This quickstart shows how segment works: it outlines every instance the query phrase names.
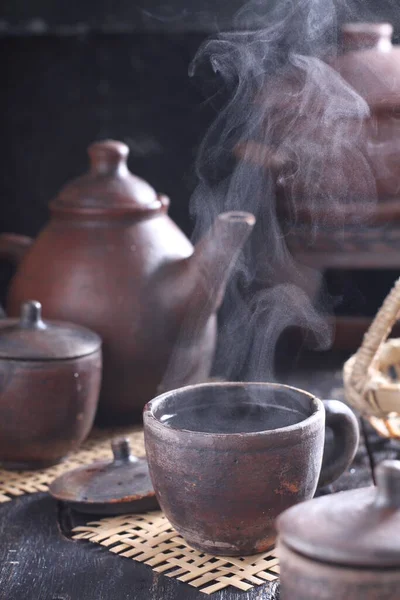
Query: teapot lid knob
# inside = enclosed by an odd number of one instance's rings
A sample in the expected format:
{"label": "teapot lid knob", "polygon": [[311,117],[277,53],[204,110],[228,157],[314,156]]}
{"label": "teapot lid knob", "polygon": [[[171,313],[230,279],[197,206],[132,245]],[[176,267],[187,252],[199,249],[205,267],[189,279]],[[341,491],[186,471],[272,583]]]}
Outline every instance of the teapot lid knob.
{"label": "teapot lid knob", "polygon": [[168,201],[161,196],[145,181],[129,172],[127,161],[129,150],[128,146],[120,141],[108,139],[92,143],[88,148],[88,152],[90,160],[90,171],[66,184],[50,205],[53,214],[72,215],[85,218],[104,216],[111,218],[115,216],[128,215],[140,218],[167,211]]}
{"label": "teapot lid knob", "polygon": [[375,477],[377,486],[376,505],[380,508],[400,508],[400,461],[390,460],[386,460],[379,464],[375,471]]}
{"label": "teapot lid knob", "polygon": [[40,302],[34,300],[30,300],[22,304],[21,310],[20,321],[20,327],[25,328],[44,329],[46,328],[45,324],[42,319],[42,306]]}
{"label": "teapot lid knob", "polygon": [[91,170],[93,173],[102,175],[113,174],[117,171],[121,171],[121,169],[127,171],[126,161],[129,154],[129,149],[127,145],[121,142],[113,140],[105,140],[103,141],[95,142],[89,146],[88,151],[91,162]]}

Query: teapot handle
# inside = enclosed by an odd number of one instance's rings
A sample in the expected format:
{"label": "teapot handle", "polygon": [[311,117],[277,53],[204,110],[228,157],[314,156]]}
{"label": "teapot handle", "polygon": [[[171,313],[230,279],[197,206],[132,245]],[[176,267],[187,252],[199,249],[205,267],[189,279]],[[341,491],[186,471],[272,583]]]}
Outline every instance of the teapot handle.
{"label": "teapot handle", "polygon": [[[11,263],[15,266],[17,266],[33,243],[34,239],[23,235],[6,233],[2,233],[0,236],[0,261],[6,261]],[[4,318],[6,316],[1,304],[0,307],[0,318]]]}
{"label": "teapot handle", "polygon": [[33,243],[33,238],[26,236],[17,234],[3,233],[0,236],[0,260],[8,261],[17,266]]}

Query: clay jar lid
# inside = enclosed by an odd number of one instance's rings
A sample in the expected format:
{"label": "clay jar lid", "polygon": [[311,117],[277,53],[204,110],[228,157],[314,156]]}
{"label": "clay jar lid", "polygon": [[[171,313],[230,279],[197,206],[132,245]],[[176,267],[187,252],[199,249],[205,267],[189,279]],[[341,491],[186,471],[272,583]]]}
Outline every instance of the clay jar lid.
{"label": "clay jar lid", "polygon": [[159,508],[150,477],[147,460],[131,455],[129,440],[122,438],[111,441],[113,456],[113,461],[99,462],[67,472],[52,482],[49,490],[51,495],[56,499],[66,503],[79,512],[97,514],[125,514],[131,512],[143,512]]}
{"label": "clay jar lid", "polygon": [[0,320],[0,359],[5,359],[27,361],[38,361],[61,360],[76,358],[88,355],[98,350],[101,346],[101,340],[99,336],[90,330],[80,326],[64,322],[42,320],[41,313],[41,303],[32,300],[26,302],[22,306],[20,319],[8,319]]}
{"label": "clay jar lid", "polygon": [[336,69],[343,78],[365,99],[372,110],[382,110],[400,107],[400,47],[392,45],[393,26],[388,23],[347,23],[342,28],[342,45],[343,53],[337,59],[330,61],[331,66]]}
{"label": "clay jar lid", "polygon": [[343,566],[385,568],[400,567],[400,461],[384,461],[377,468],[375,473],[377,486],[339,493],[322,497],[302,503],[287,510],[278,518],[277,525],[279,535],[282,542],[297,552],[320,562],[335,563]]}
{"label": "clay jar lid", "polygon": [[90,171],[65,185],[59,193],[57,198],[50,203],[50,207],[53,213],[74,213],[92,215],[132,214],[138,216],[146,216],[167,210],[169,203],[168,198],[157,194],[153,188],[146,182],[129,172],[127,165],[127,159],[129,152],[129,147],[119,141],[109,140],[92,143],[88,149],[90,160]]}

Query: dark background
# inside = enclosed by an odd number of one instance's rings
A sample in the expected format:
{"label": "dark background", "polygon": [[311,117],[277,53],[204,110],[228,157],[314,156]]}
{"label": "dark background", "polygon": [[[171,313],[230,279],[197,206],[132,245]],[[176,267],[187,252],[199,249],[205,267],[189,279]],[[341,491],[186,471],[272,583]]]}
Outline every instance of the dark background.
{"label": "dark background", "polygon": [[[47,220],[47,204],[67,180],[82,173],[87,167],[86,147],[92,141],[109,137],[125,141],[131,148],[129,164],[132,171],[149,181],[157,190],[170,196],[172,217],[188,235],[193,227],[188,212],[188,202],[195,185],[194,161],[199,143],[215,113],[199,84],[188,75],[188,66],[201,42],[214,31],[235,29],[235,14],[244,2],[240,0],[168,0],[112,1],[88,0],[70,3],[51,0],[4,0],[0,5],[0,132],[0,230],[35,235]],[[400,12],[397,2],[376,0],[367,2],[359,0],[354,5],[359,18],[375,16],[376,20],[388,20],[395,25],[395,42],[400,28]],[[0,266],[0,296],[4,299],[4,289],[12,270]],[[339,9],[339,22],[353,16]]]}

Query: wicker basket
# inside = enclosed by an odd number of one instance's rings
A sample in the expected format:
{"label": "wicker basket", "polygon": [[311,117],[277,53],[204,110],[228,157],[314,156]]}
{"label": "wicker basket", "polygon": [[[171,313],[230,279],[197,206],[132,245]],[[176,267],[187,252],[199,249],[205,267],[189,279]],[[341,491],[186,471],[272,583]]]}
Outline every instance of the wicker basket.
{"label": "wicker basket", "polygon": [[396,283],[384,302],[364,337],[362,344],[358,351],[345,363],[343,372],[345,393],[348,402],[364,416],[382,436],[400,439],[400,339],[387,339],[396,321],[400,311],[400,278]]}

